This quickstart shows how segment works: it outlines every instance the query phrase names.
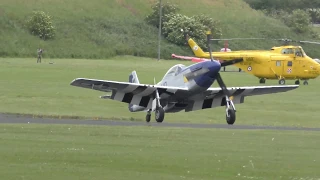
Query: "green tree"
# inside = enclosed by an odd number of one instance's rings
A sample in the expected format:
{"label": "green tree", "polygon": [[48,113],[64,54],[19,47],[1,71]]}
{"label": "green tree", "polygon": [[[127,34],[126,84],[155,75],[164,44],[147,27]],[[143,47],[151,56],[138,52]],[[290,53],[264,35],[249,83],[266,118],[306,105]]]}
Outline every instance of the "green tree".
{"label": "green tree", "polygon": [[191,17],[196,21],[200,22],[204,27],[205,25],[205,30],[210,30],[213,38],[220,38],[222,34],[222,29],[219,27],[221,26],[220,21],[214,19],[202,14],[203,15],[198,15]]}
{"label": "green tree", "polygon": [[52,24],[52,22],[51,17],[42,11],[34,11],[32,16],[27,20],[26,24],[31,34],[35,35],[44,40],[51,39],[55,36],[55,28]]}
{"label": "green tree", "polygon": [[[161,27],[163,27],[163,24],[169,20],[168,18],[172,16],[168,16],[168,15],[177,13],[179,10],[180,9],[176,6],[178,5],[171,4],[168,2],[164,2],[166,3],[162,3],[162,12],[161,23]],[[161,3],[157,2],[152,7],[153,12],[145,18],[146,22],[158,28],[159,28],[159,24],[160,10],[160,4]]]}
{"label": "green tree", "polygon": [[184,36],[184,32],[187,32],[199,45],[200,46],[206,49],[207,47],[206,35],[205,34],[208,29],[208,27],[204,25],[199,21],[193,17],[189,17],[184,15],[178,14],[170,14],[169,16],[168,14],[170,20],[164,23],[163,32],[164,33],[167,40],[178,45],[185,45],[186,41],[185,37]]}
{"label": "green tree", "polygon": [[320,23],[320,8],[310,8],[306,10],[309,14],[310,14],[311,20],[313,23]]}

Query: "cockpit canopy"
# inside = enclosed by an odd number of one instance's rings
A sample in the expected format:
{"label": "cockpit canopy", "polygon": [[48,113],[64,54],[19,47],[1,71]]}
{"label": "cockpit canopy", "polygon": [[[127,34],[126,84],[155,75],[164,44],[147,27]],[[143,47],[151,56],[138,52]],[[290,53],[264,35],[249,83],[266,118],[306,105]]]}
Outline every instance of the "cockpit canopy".
{"label": "cockpit canopy", "polygon": [[294,54],[295,56],[304,57],[306,55],[302,48],[300,47],[297,47],[293,48],[284,48],[281,50],[281,54]]}
{"label": "cockpit canopy", "polygon": [[169,69],[165,75],[164,78],[171,76],[174,76],[180,73],[186,66],[182,64],[178,64],[174,66]]}

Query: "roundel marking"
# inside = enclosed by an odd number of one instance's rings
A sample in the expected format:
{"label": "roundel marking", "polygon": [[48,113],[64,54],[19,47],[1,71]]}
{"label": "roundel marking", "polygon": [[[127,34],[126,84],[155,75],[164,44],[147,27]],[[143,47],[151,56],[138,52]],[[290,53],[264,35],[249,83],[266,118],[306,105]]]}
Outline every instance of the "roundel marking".
{"label": "roundel marking", "polygon": [[194,51],[198,50],[198,46],[195,45],[193,48],[193,50],[196,50]]}
{"label": "roundel marking", "polygon": [[250,66],[248,66],[247,70],[250,71],[252,70],[252,67]]}

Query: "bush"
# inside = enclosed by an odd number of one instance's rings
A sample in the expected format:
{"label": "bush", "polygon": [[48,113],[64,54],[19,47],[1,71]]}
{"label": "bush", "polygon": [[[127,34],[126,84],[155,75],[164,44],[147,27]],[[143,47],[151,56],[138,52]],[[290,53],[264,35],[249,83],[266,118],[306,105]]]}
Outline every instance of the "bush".
{"label": "bush", "polygon": [[[175,5],[168,2],[164,3],[162,3],[162,12],[161,23],[161,27],[163,27],[163,24],[168,21],[170,16],[168,16],[168,15],[177,13],[179,10],[179,8]],[[160,14],[159,10],[160,4],[158,1],[156,4],[152,6],[153,12],[145,18],[146,22],[158,28],[159,28],[159,20]]]}
{"label": "bush", "polygon": [[178,45],[185,45],[186,41],[184,37],[184,32],[187,32],[199,45],[200,46],[205,48],[207,47],[205,34],[207,30],[206,26],[205,26],[194,18],[179,14],[170,14],[172,15],[168,15],[170,20],[169,21],[164,23],[163,32],[167,40]]}
{"label": "bush", "polygon": [[55,34],[55,28],[52,24],[51,17],[43,12],[44,11],[34,11],[32,16],[27,20],[26,24],[31,34],[35,35],[44,40],[46,40],[54,38]]}

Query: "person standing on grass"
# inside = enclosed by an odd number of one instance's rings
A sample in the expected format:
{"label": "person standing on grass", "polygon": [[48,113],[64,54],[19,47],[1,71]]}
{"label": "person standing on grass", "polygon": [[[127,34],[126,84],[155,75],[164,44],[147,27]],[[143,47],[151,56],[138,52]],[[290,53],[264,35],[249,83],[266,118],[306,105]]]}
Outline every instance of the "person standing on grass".
{"label": "person standing on grass", "polygon": [[40,47],[37,52],[38,54],[37,63],[41,63],[42,55],[43,51]]}

